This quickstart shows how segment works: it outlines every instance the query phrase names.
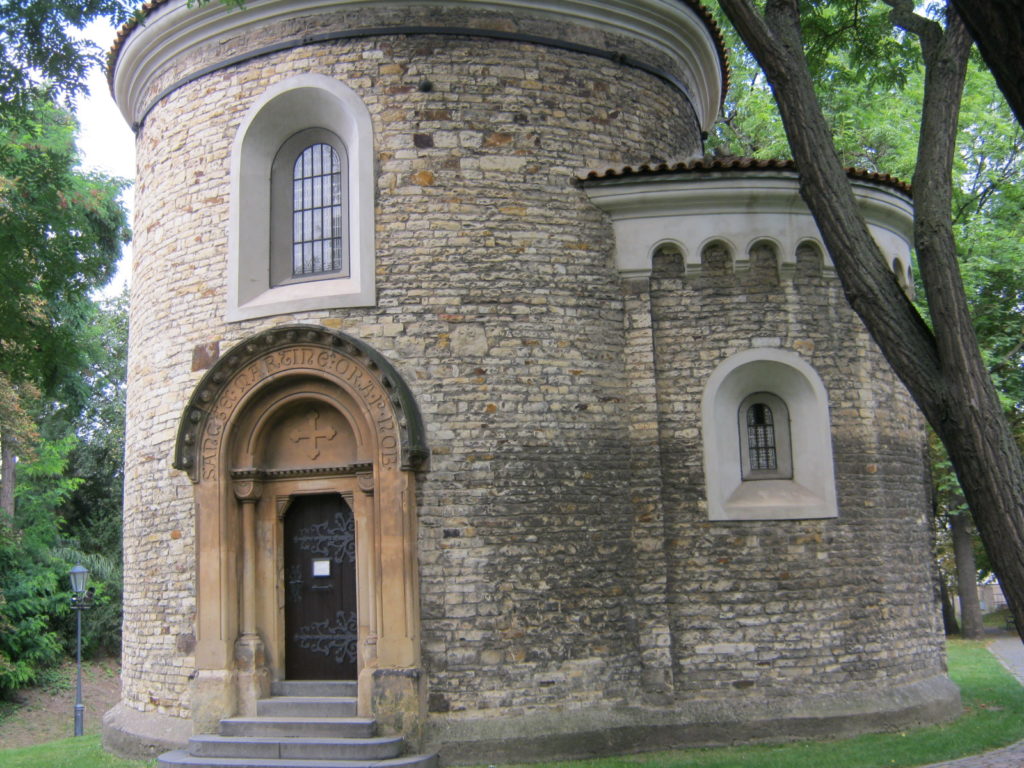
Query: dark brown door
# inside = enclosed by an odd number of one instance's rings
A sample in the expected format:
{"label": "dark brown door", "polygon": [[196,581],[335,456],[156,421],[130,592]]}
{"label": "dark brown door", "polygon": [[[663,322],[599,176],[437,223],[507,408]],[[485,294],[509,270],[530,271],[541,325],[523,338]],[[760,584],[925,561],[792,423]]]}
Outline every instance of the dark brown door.
{"label": "dark brown door", "polygon": [[294,497],[286,514],[284,524],[286,675],[288,679],[356,679],[357,624],[355,570],[355,530],[352,510],[341,496],[334,493]]}

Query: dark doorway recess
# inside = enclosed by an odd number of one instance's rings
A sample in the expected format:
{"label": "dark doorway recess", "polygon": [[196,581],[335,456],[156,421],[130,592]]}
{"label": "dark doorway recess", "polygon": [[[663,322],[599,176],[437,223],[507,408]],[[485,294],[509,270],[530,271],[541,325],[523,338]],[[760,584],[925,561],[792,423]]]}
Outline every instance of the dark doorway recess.
{"label": "dark doorway recess", "polygon": [[288,679],[334,679],[355,680],[357,673],[357,618],[355,568],[355,530],[352,509],[338,493],[295,496],[289,507],[284,522],[286,673]]}

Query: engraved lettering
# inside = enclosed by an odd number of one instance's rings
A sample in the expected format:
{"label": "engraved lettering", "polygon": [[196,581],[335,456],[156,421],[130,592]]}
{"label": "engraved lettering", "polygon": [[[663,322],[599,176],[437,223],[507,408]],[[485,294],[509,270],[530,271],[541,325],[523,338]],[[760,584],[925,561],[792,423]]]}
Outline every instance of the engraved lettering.
{"label": "engraved lettering", "polygon": [[380,442],[382,464],[386,467],[392,466],[396,461],[398,449],[398,441],[396,435],[382,435]]}
{"label": "engraved lettering", "polygon": [[282,368],[281,358],[281,352],[276,353],[271,353],[264,357],[264,365],[268,372],[269,373],[274,373]]}
{"label": "engraved lettering", "polygon": [[[400,458],[400,440],[390,398],[378,379],[359,362],[341,351],[314,345],[288,347],[260,353],[258,357],[232,376],[215,400],[206,424],[199,454],[202,459],[201,475],[204,480],[216,478],[219,465],[221,444],[240,402],[269,377],[284,370],[302,367],[311,368],[333,376],[348,387],[361,403],[378,432],[380,459],[383,467],[392,468]],[[316,458],[325,442],[333,438],[332,429],[319,427],[314,416],[307,429],[289,436],[300,445],[308,447],[309,454]]]}

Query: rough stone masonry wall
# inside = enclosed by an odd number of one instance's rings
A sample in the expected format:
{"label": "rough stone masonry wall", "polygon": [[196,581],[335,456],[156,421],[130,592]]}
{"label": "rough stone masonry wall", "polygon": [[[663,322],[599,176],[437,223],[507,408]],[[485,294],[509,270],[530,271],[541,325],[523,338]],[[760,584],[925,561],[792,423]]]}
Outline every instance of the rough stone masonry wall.
{"label": "rough stone masonry wall", "polygon": [[[677,258],[659,256],[652,285],[659,387],[676,696],[682,701],[714,700],[749,705],[764,701],[780,712],[801,698],[884,690],[944,673],[942,640],[935,603],[922,460],[923,424],[912,402],[849,307],[835,276],[822,276],[819,257],[807,247],[801,249],[796,276],[779,284],[772,252],[758,248],[748,271],[733,273],[721,248],[710,248],[701,275],[685,275]],[[706,520],[700,406],[703,387],[715,367],[735,353],[760,345],[796,351],[819,373],[829,396],[839,515],[836,519],[716,522]]]}
{"label": "rough stone masonry wall", "polygon": [[[202,370],[192,370],[193,350],[218,343],[221,351],[262,329],[285,322],[322,323],[368,341],[388,357],[408,381],[423,413],[433,457],[419,487],[423,646],[432,710],[439,713],[586,702],[629,695],[637,681],[637,641],[628,621],[634,585],[646,579],[634,563],[628,532],[627,447],[624,442],[621,291],[611,262],[611,230],[570,179],[583,168],[692,154],[700,148],[692,113],[680,95],[659,80],[613,63],[535,45],[470,39],[395,36],[292,49],[210,74],[173,92],[151,112],[139,135],[126,465],[124,703],[134,709],[188,716],[188,677],[194,666],[195,528],[191,485],[170,463],[177,422]],[[360,92],[373,118],[377,168],[377,307],[301,314],[225,324],[229,148],[245,110],[267,86],[307,71],[331,74]],[[423,78],[434,84],[429,94],[416,88]]]}

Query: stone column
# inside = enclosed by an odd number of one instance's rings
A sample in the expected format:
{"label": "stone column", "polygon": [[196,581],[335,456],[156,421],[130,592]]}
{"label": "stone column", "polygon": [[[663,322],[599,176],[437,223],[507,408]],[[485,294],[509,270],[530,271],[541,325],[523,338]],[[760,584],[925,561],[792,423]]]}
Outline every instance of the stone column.
{"label": "stone column", "polygon": [[256,701],[269,695],[269,677],[266,665],[265,648],[262,638],[258,634],[256,619],[256,506],[262,495],[262,482],[255,472],[234,472],[233,488],[241,513],[242,574],[239,636],[235,643],[235,658],[237,674],[239,715],[251,716],[256,714]]}

